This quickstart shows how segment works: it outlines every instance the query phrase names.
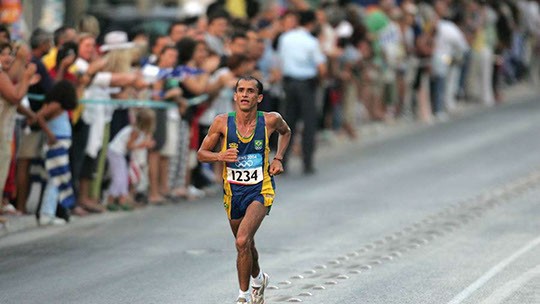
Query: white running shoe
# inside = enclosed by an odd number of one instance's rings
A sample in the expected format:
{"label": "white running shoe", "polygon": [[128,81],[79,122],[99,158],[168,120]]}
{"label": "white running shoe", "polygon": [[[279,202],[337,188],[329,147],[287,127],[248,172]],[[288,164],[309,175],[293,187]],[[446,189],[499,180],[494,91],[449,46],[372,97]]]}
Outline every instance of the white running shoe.
{"label": "white running shoe", "polygon": [[264,295],[265,290],[268,285],[269,281],[269,276],[267,273],[263,273],[263,282],[261,286],[256,288],[252,286],[252,294],[251,292],[252,298],[252,304],[265,304]]}
{"label": "white running shoe", "polygon": [[38,219],[38,224],[41,226],[59,226],[66,225],[66,221],[63,219],[54,216],[44,215],[46,214],[41,214],[39,220]]}
{"label": "white running shoe", "polygon": [[251,302],[249,300],[242,297],[239,297],[236,302],[236,304],[250,304]]}

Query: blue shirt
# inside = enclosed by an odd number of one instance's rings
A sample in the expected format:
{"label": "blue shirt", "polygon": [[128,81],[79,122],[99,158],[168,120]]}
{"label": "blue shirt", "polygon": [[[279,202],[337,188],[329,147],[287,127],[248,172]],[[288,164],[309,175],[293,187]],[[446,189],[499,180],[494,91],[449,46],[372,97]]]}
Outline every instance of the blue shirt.
{"label": "blue shirt", "polygon": [[57,137],[67,138],[71,138],[72,132],[71,126],[70,122],[69,117],[66,111],[63,111],[62,114],[61,114],[56,117],[55,117],[47,122],[49,128],[53,134]]}
{"label": "blue shirt", "polygon": [[318,73],[318,65],[326,62],[326,58],[320,47],[319,41],[304,28],[300,27],[283,34],[279,39],[278,50],[283,66],[283,75],[286,76],[298,79],[308,79],[316,77]]}

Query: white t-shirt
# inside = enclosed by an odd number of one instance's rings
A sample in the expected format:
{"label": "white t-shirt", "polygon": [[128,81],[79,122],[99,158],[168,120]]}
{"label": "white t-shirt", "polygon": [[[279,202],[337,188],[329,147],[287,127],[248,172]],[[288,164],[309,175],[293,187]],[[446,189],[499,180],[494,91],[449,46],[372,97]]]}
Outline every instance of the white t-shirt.
{"label": "white t-shirt", "polygon": [[462,31],[452,22],[444,20],[440,20],[437,25],[437,33],[435,39],[435,46],[432,58],[433,73],[436,75],[446,75],[451,62],[453,58],[460,57],[469,48],[468,43]]}
{"label": "white t-shirt", "polygon": [[[128,152],[127,145],[130,137],[135,127],[128,125],[121,129],[115,136],[108,146],[108,149],[122,155],[127,155],[129,151]],[[135,141],[135,144],[139,144],[144,140],[146,136],[143,132],[139,132],[139,135]]]}
{"label": "white t-shirt", "polygon": [[[86,153],[91,157],[96,158],[102,145],[105,127],[105,125],[111,121],[115,107],[113,106],[102,104],[85,104],[81,119],[90,126],[89,136],[86,149]],[[99,72],[94,77],[90,86],[85,90],[84,97],[85,99],[96,100],[111,100],[111,90],[110,85],[112,77],[112,73],[108,72]]]}

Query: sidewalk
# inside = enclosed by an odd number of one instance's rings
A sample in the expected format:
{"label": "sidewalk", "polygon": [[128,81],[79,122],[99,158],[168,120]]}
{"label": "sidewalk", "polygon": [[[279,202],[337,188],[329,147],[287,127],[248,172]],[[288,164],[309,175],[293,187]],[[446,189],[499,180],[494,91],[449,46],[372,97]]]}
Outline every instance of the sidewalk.
{"label": "sidewalk", "polygon": [[[419,122],[408,117],[391,122],[368,122],[363,124],[358,127],[358,133],[359,137],[355,142],[345,137],[335,137],[331,142],[333,145],[338,144],[346,148],[351,145],[366,144],[383,141],[407,132],[420,128],[429,127],[430,124]],[[15,233],[31,230],[39,227],[34,215],[15,216],[1,215],[9,220],[6,224],[0,224],[0,240],[6,236]],[[540,90],[536,90],[533,86],[527,83],[520,83],[504,89],[504,93],[502,105],[527,101],[540,94]],[[467,115],[471,115],[480,111],[485,111],[490,109],[477,103],[459,103],[457,109],[450,114],[447,121],[451,121]],[[94,223],[102,221],[112,220],[123,216],[127,216],[130,212],[108,212],[104,214],[92,215],[85,217],[72,217],[74,222],[81,223]],[[327,148],[333,146],[323,138],[318,151],[319,157],[323,158],[334,149]],[[144,210],[134,211],[139,212]]]}

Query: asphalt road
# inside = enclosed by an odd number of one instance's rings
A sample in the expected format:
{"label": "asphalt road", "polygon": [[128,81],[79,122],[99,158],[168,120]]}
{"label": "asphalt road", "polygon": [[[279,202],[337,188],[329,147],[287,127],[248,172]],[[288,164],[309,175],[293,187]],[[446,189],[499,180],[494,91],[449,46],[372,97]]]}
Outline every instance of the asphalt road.
{"label": "asphalt road", "polygon": [[[429,127],[415,125],[398,129],[382,140],[327,144],[318,154],[316,176],[304,177],[298,173],[298,164],[292,163],[290,173],[277,179],[278,195],[270,216],[266,218],[256,238],[262,266],[272,277],[266,303],[300,302],[328,304],[341,303],[498,303],[513,304],[540,303],[540,119],[540,103],[537,96],[531,99],[478,112]],[[0,303],[233,303],[237,294],[234,243],[218,196],[195,202],[185,202],[131,212],[114,213],[81,219],[67,226],[32,230],[0,238]]]}

